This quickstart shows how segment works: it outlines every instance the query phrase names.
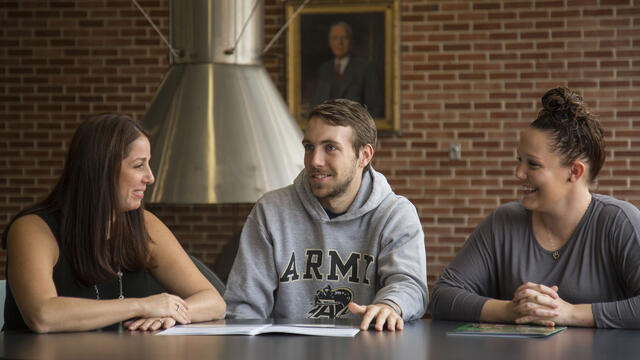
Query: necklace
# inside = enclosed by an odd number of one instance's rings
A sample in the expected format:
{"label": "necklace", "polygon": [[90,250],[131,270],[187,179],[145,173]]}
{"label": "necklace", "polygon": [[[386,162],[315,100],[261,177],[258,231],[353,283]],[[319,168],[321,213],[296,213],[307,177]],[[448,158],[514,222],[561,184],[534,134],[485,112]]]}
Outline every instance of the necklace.
{"label": "necklace", "polygon": [[558,250],[557,250],[553,252],[552,255],[552,256],[554,260],[558,260],[558,259],[560,256],[560,254]]}
{"label": "necklace", "polygon": [[[123,290],[123,285],[122,278],[123,274],[120,269],[116,274],[117,274],[119,283],[119,294],[118,299],[124,299]],[[98,288],[96,284],[94,284],[94,288],[96,295],[96,299],[99,300],[100,300],[100,294]]]}

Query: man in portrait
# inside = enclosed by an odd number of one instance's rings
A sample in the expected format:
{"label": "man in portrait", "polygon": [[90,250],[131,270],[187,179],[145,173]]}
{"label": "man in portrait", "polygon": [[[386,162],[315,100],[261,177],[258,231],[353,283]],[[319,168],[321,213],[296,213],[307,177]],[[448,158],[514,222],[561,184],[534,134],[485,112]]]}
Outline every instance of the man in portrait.
{"label": "man in portrait", "polygon": [[351,53],[353,38],[351,26],[345,22],[337,22],[330,27],[328,43],[335,59],[324,62],[319,66],[315,93],[311,105],[312,107],[329,99],[344,98],[359,102],[367,106],[369,113],[375,118],[384,116],[384,96],[374,66],[368,61]]}

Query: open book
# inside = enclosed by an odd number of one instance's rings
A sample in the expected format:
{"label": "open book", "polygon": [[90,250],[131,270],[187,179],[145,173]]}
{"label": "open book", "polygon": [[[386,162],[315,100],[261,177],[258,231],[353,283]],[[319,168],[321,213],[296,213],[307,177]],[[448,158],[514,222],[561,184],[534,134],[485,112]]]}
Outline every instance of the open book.
{"label": "open book", "polygon": [[263,324],[192,324],[175,326],[159,333],[156,335],[256,335],[268,333],[279,333],[305,335],[343,337],[353,337],[360,331],[358,327],[341,326],[326,324],[287,324],[283,325]]}
{"label": "open book", "polygon": [[508,337],[546,337],[557,333],[566,329],[566,327],[549,327],[529,325],[502,324],[480,323],[471,323],[458,327],[457,329],[447,332],[447,335],[464,335],[485,336]]}

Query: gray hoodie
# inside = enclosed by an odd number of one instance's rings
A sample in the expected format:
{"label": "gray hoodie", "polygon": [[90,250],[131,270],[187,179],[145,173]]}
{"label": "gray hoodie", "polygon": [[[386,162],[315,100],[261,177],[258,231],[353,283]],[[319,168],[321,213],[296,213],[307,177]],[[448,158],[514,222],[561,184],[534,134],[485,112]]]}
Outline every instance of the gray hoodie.
{"label": "gray hoodie", "polygon": [[312,193],[304,169],[295,180],[294,184],[265,194],[257,203],[247,219],[242,231],[239,250],[230,274],[224,296],[229,318],[346,318],[355,317],[346,307],[350,301],[360,304],[387,303],[393,302],[401,308],[403,320],[417,319],[424,314],[428,300],[426,276],[426,260],[422,227],[415,208],[406,198],[394,194],[384,176],[372,169],[363,174],[363,180],[355,200],[346,213],[330,219],[318,200]]}

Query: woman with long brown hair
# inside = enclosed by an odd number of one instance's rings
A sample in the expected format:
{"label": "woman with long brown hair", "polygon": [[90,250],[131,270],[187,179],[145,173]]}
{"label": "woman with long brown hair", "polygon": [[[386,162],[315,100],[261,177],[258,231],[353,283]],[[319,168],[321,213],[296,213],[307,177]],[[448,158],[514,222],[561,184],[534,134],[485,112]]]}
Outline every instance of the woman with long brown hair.
{"label": "woman with long brown hair", "polygon": [[[115,114],[103,114],[91,118],[80,125],[72,138],[63,172],[56,186],[45,200],[18,213],[2,234],[2,246],[7,249],[7,296],[5,308],[5,330],[30,329],[35,332],[81,331],[101,328],[124,321],[124,326],[131,330],[155,330],[196,321],[204,321],[225,317],[225,304],[219,293],[197,269],[171,232],[157,217],[142,208],[145,187],[155,181],[149,165],[150,147],[146,132],[134,121],[127,116]],[[152,277],[172,293],[152,294]]]}

